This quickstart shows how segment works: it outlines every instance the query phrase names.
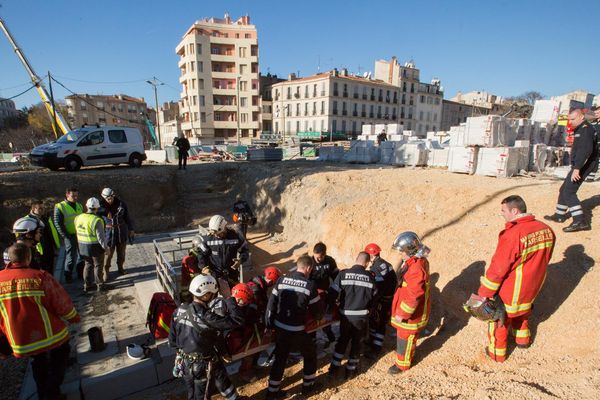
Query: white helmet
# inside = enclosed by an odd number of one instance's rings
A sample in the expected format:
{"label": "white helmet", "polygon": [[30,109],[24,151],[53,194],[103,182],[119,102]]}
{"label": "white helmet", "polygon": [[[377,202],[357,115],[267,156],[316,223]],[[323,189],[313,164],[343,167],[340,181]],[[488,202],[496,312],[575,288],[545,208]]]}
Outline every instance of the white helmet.
{"label": "white helmet", "polygon": [[201,297],[208,293],[212,293],[216,294],[218,291],[217,282],[213,276],[209,275],[204,275],[200,274],[193,278],[189,286],[189,292],[193,295],[197,297]]}
{"label": "white helmet", "polygon": [[209,231],[220,232],[221,232],[226,229],[227,223],[224,217],[220,215],[215,215],[210,219],[208,227]]}
{"label": "white helmet", "polygon": [[21,218],[16,221],[13,226],[13,233],[18,236],[19,235],[26,234],[34,231],[42,227],[39,225],[39,221],[31,217],[27,216],[22,218]]}
{"label": "white helmet", "polygon": [[126,346],[127,352],[128,357],[134,360],[139,360],[143,359],[145,355],[144,353],[144,349],[143,347],[139,345],[134,343],[131,343]]}
{"label": "white helmet", "polygon": [[88,199],[86,203],[86,207],[90,210],[96,210],[100,208],[100,203],[98,199],[94,197],[92,197]]}
{"label": "white helmet", "polygon": [[114,191],[110,188],[106,187],[108,188],[104,188],[101,193],[101,196],[106,199],[106,198],[111,197],[115,195]]}

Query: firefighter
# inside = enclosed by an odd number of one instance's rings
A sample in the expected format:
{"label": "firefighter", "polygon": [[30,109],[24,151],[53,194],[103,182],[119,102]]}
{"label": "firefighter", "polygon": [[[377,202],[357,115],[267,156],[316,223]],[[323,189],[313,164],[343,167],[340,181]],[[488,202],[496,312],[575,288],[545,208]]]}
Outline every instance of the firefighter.
{"label": "firefighter", "polygon": [[278,281],[282,274],[280,269],[274,266],[269,266],[265,268],[262,276],[257,276],[253,278],[247,283],[248,287],[252,290],[254,301],[260,313],[263,314],[266,310],[268,299],[268,289],[274,285]]}
{"label": "firefighter", "polygon": [[558,200],[555,213],[552,215],[545,215],[544,219],[556,222],[562,223],[567,220],[569,215],[573,218],[573,222],[562,230],[565,232],[573,232],[590,230],[591,226],[585,218],[581,204],[577,196],[577,192],[582,183],[590,173],[596,171],[598,164],[598,145],[596,138],[594,129],[590,123],[585,120],[585,115],[581,109],[572,109],[569,113],[569,121],[575,129],[574,134],[574,141],[571,150],[571,169],[560,188]]}
{"label": "firefighter", "polygon": [[31,249],[23,243],[16,243],[8,250],[10,261],[6,269],[0,272],[0,332],[7,337],[14,356],[20,358],[31,357],[33,374],[39,399],[61,399],[60,386],[63,381],[70,353],[68,323],[78,323],[80,318],[75,309],[71,299],[64,289],[47,271],[29,268]]}
{"label": "firefighter", "polygon": [[[327,247],[323,242],[318,242],[313,248],[313,261],[314,267],[310,275],[310,279],[315,282],[316,287],[318,291],[327,293],[332,282],[337,276],[339,272],[335,259],[327,254]],[[328,346],[336,341],[336,337],[332,330],[331,325],[324,327],[323,331],[327,336],[329,342]],[[316,338],[316,333],[312,336]]]}
{"label": "firefighter", "polygon": [[317,359],[316,344],[305,330],[305,322],[310,311],[317,320],[321,318],[323,314],[322,305],[314,283],[308,279],[313,269],[313,262],[311,256],[301,256],[296,263],[296,270],[278,280],[274,287],[268,303],[265,319],[268,329],[274,329],[276,335],[274,355],[275,359],[271,369],[268,384],[267,399],[277,399],[286,397],[286,392],[280,389],[285,367],[290,351],[294,350],[300,351],[303,357],[303,382],[302,391],[303,395],[309,395],[317,391],[319,387],[316,383]]}
{"label": "firefighter", "polygon": [[555,235],[551,228],[528,213],[524,200],[519,196],[514,195],[501,200],[501,213],[506,222],[504,230],[500,232],[497,247],[489,267],[482,278],[478,293],[482,297],[492,299],[499,296],[506,310],[506,318],[504,322],[500,320],[488,322],[488,332],[489,344],[486,349],[487,356],[501,363],[506,357],[508,335],[511,331],[518,347],[529,347],[531,341],[528,320],[532,310],[533,303],[543,284],[546,274],[547,266],[551,258],[555,242]]}
{"label": "firefighter", "polygon": [[59,239],[57,247],[60,247],[60,241],[64,246],[64,271],[63,271],[65,282],[69,283],[72,282],[72,276],[73,270],[78,262],[78,249],[76,233],[74,221],[77,216],[83,213],[83,206],[77,202],[78,198],[78,189],[70,186],[65,193],[65,200],[55,205],[51,225],[55,239]]}
{"label": "firefighter", "polygon": [[202,400],[210,397],[205,395],[213,379],[218,390],[225,399],[230,400],[246,398],[245,396],[239,396],[235,387],[229,379],[221,358],[220,349],[223,331],[238,327],[243,321],[243,316],[233,297],[226,300],[228,312],[223,316],[216,314],[207,306],[217,295],[218,291],[216,279],[209,275],[197,275],[190,284],[189,290],[194,300],[190,303],[182,303],[174,313],[170,327],[169,341],[170,346],[177,349],[177,357],[180,361],[180,370],[188,391],[188,400]]}
{"label": "firefighter", "polygon": [[215,215],[210,219],[208,229],[210,234],[198,238],[196,251],[199,271],[208,272],[217,279],[222,279],[228,282],[229,287],[239,283],[239,269],[242,264],[248,260],[249,252],[247,241],[243,237],[240,232],[228,226],[225,218],[219,215]]}
{"label": "firefighter", "polygon": [[[233,342],[234,349],[230,348],[230,353],[236,353],[248,350],[252,344],[256,344],[261,342],[264,329],[263,319],[254,297],[253,292],[249,285],[244,283],[240,283],[231,288],[231,295],[236,301],[238,307],[242,310],[244,317],[244,322],[242,326],[229,333],[228,338],[228,343],[231,347]],[[238,373],[241,379],[246,383],[252,383],[257,379],[253,371],[254,362],[258,359],[258,354],[242,358]]]}
{"label": "firefighter", "polygon": [[339,273],[329,289],[327,302],[329,310],[339,301],[340,323],[340,336],[336,344],[328,374],[333,376],[340,368],[347,347],[349,343],[351,347],[346,368],[345,378],[348,379],[358,374],[358,366],[362,348],[362,341],[367,331],[369,319],[369,312],[376,294],[375,280],[372,274],[365,270],[370,261],[370,255],[366,252],[360,252],[357,257],[354,266]]}
{"label": "firefighter", "polygon": [[107,246],[106,242],[104,220],[96,215],[100,208],[100,203],[97,198],[93,197],[86,201],[87,212],[79,215],[75,218],[75,223],[79,252],[85,262],[83,275],[84,281],[84,293],[90,293],[95,284],[97,291],[107,290],[105,283],[106,277],[104,274],[103,265],[104,257]]}
{"label": "firefighter", "polygon": [[134,229],[133,222],[130,216],[128,208],[125,202],[119,198],[111,188],[104,188],[101,193],[101,208],[102,212],[99,214],[108,219],[106,227],[107,233],[107,248],[105,256],[104,269],[104,275],[108,281],[109,272],[113,255],[116,250],[117,256],[117,265],[119,275],[125,275],[124,265],[126,254],[126,247],[128,243],[133,240],[135,234]]}
{"label": "firefighter", "polygon": [[430,282],[429,263],[426,257],[430,250],[422,244],[418,236],[413,232],[405,232],[398,235],[391,248],[397,251],[396,257],[400,259],[400,274],[402,278],[393,298],[391,324],[397,331],[396,363],[388,369],[388,373],[397,374],[409,369],[415,353],[416,344],[419,333],[426,328],[430,313]]}
{"label": "firefighter", "polygon": [[[19,219],[14,223],[12,232],[15,235],[16,243],[22,243],[31,249],[32,256],[32,260],[30,261],[29,268],[50,270],[49,268],[42,263],[42,256],[39,252],[37,246],[40,242],[42,235],[43,227],[38,219],[32,218],[27,216]],[[3,255],[4,267],[10,262],[8,253],[8,249],[6,249]]]}
{"label": "firefighter", "polygon": [[372,261],[370,271],[374,277],[378,293],[377,300],[373,311],[370,315],[370,342],[371,350],[368,354],[369,358],[377,358],[381,353],[386,331],[391,315],[391,309],[393,297],[398,283],[397,276],[391,264],[389,263],[380,256],[381,248],[375,243],[371,243],[366,246],[364,251],[372,257]]}
{"label": "firefighter", "polygon": [[31,204],[29,213],[27,216],[38,220],[39,224],[43,229],[41,240],[36,246],[37,251],[40,255],[42,265],[48,272],[53,273],[54,267],[54,259],[55,253],[54,240],[52,232],[48,225],[49,221],[48,215],[46,213],[42,200],[34,200]]}
{"label": "firefighter", "polygon": [[598,173],[598,164],[600,164],[600,106],[595,106],[591,110],[593,114],[592,120],[590,122],[595,131],[599,160],[596,166],[596,170],[592,172],[588,175],[587,181],[595,181]]}

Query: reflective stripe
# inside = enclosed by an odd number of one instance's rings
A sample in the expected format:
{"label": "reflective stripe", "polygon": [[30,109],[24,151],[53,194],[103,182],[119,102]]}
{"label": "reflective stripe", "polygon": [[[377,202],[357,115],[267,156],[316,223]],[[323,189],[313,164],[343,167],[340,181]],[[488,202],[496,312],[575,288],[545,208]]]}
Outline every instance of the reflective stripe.
{"label": "reflective stripe", "polygon": [[513,329],[512,332],[514,337],[517,338],[529,338],[530,336],[530,330],[528,329],[521,330]]}
{"label": "reflective stripe", "polygon": [[223,397],[227,397],[231,395],[231,393],[235,391],[235,389],[233,385],[232,385],[224,391],[222,392],[220,392]]}
{"label": "reflective stripe", "polygon": [[368,315],[369,310],[365,309],[366,310],[340,310],[340,312],[341,314],[350,316],[355,315]]}
{"label": "reflective stripe", "polygon": [[278,291],[277,288],[274,288],[272,291],[272,295],[276,296],[278,295]]}
{"label": "reflective stripe", "polygon": [[499,286],[500,288],[500,283],[497,283],[490,280],[485,276],[485,275],[481,277],[480,281],[482,285],[491,290],[494,291],[498,290]]}
{"label": "reflective stripe", "polygon": [[51,337],[32,343],[26,345],[22,345],[11,344],[14,353],[18,355],[24,355],[39,350],[47,348],[59,342],[68,337],[68,330],[65,326],[65,328],[56,334]]}
{"label": "reflective stripe", "polygon": [[308,289],[291,285],[285,284],[280,284],[276,287],[280,290],[292,290],[297,292],[306,294],[308,296],[310,295],[310,291]]}
{"label": "reflective stripe", "polygon": [[305,328],[305,326],[303,325],[295,326],[289,325],[282,323],[277,320],[275,320],[274,325],[278,327],[285,330],[295,332],[303,331]]}
{"label": "reflective stripe", "polygon": [[333,353],[333,358],[338,359],[343,359],[344,355],[336,352]]}
{"label": "reflective stripe", "polygon": [[52,328],[50,320],[47,311],[41,302],[41,296],[34,296],[33,298],[35,302],[38,306],[42,320],[44,325],[46,337],[51,337],[53,332],[52,333]]}
{"label": "reflective stripe", "polygon": [[384,278],[382,276],[378,275],[376,276],[375,277],[375,281],[378,282],[384,282]]}
{"label": "reflective stripe", "polygon": [[315,297],[309,301],[309,305],[310,303],[311,305],[316,303],[320,301],[320,297],[318,296]]}
{"label": "reflective stripe", "polygon": [[2,301],[0,301],[0,314],[3,318],[5,322],[5,327],[6,335],[12,347],[13,343],[14,345],[14,340],[12,336],[12,332],[10,324],[10,321],[8,317],[8,314]]}
{"label": "reflective stripe", "polygon": [[525,262],[528,255],[537,251],[553,247],[553,241],[547,241],[528,248],[525,248],[522,252],[521,261],[516,270],[515,286],[513,291],[512,304],[505,305],[507,313],[514,313],[531,309],[531,303],[521,304],[518,303],[520,295],[521,285],[522,287],[523,267]]}
{"label": "reflective stripe", "polygon": [[569,208],[570,211],[574,211],[582,209],[582,206],[581,205],[577,205]]}
{"label": "reflective stripe", "polygon": [[415,308],[411,307],[407,304],[405,302],[401,302],[400,307],[402,310],[409,314],[413,314],[415,310]]}
{"label": "reflective stripe", "polygon": [[332,289],[337,292],[340,292],[340,288],[337,284],[333,283],[330,285],[330,289]]}
{"label": "reflective stripe", "polygon": [[73,309],[68,313],[63,316],[63,318],[69,320],[73,318],[77,315],[77,310],[76,312],[75,308],[71,308]]}
{"label": "reflective stripe", "polygon": [[29,290],[27,291],[23,291],[10,293],[2,295],[0,295],[0,302],[5,300],[18,298],[27,297],[33,297],[44,296],[46,292],[39,290]]}
{"label": "reflective stripe", "polygon": [[158,321],[158,325],[164,330],[168,333],[170,333],[170,329],[169,325],[166,324],[162,317],[163,316],[159,316]]}
{"label": "reflective stripe", "polygon": [[567,213],[567,211],[559,210],[558,209],[554,212],[558,215],[566,215]]}
{"label": "reflective stripe", "polygon": [[571,212],[572,217],[573,216],[576,216],[583,215],[583,211],[582,210],[578,210],[578,211]]}
{"label": "reflective stripe", "polygon": [[341,280],[341,285],[344,286],[360,286],[370,288],[374,287],[373,286],[373,284],[369,282],[358,281],[354,280]]}
{"label": "reflective stripe", "polygon": [[316,377],[316,373],[308,375],[304,375],[303,379],[306,380],[315,379]]}
{"label": "reflective stripe", "polygon": [[565,205],[558,204],[557,203],[556,208],[562,210],[567,210],[569,207]]}
{"label": "reflective stripe", "polygon": [[49,218],[49,224],[51,233],[55,247],[58,249],[60,248],[60,244],[61,240],[60,241],[60,236],[57,231],[52,218]]}
{"label": "reflective stripe", "polygon": [[278,386],[280,385],[282,381],[281,380],[277,381],[273,380],[269,380],[268,384],[274,386]]}
{"label": "reflective stripe", "polygon": [[213,240],[207,241],[207,243],[209,246],[214,245],[221,245],[226,244],[224,245],[238,244],[239,242],[239,240],[235,239],[228,239],[226,240]]}

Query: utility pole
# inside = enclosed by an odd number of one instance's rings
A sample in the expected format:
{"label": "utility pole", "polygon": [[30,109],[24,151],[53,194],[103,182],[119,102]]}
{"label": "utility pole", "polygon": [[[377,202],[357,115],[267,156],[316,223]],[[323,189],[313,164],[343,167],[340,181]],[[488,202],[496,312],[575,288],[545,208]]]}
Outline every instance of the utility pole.
{"label": "utility pole", "polygon": [[156,115],[157,135],[158,147],[159,151],[162,148],[161,143],[160,122],[159,121],[159,106],[157,94],[157,87],[165,84],[161,82],[155,77],[154,76],[152,80],[147,80],[146,82],[152,86],[153,86],[154,90],[155,99],[156,111]]}

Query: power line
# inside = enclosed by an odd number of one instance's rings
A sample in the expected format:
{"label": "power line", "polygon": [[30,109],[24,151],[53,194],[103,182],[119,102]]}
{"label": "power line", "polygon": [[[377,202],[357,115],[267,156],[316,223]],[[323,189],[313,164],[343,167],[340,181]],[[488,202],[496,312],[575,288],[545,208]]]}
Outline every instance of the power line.
{"label": "power line", "polygon": [[52,77],[52,80],[56,83],[63,87],[63,88],[69,92],[74,96],[92,107],[109,115],[117,118],[121,120],[125,120],[130,123],[140,124],[139,123],[141,122],[134,120],[132,120],[124,118],[123,117],[105,110],[105,109],[99,107],[87,100],[86,98],[79,95],[74,92],[68,88],[63,84]]}
{"label": "power line", "polygon": [[126,81],[96,81],[84,80],[55,75],[59,78],[77,82],[87,83],[98,84],[127,84],[143,82],[147,80],[148,79],[142,79]]}
{"label": "power line", "polygon": [[28,81],[28,82],[13,86],[4,88],[0,88],[0,91],[7,90],[9,90],[22,87],[24,86],[31,85],[31,81]]}
{"label": "power line", "polygon": [[6,98],[1,98],[4,100],[11,100],[20,96],[28,92],[32,89],[36,87],[34,84],[27,89],[13,96]]}

